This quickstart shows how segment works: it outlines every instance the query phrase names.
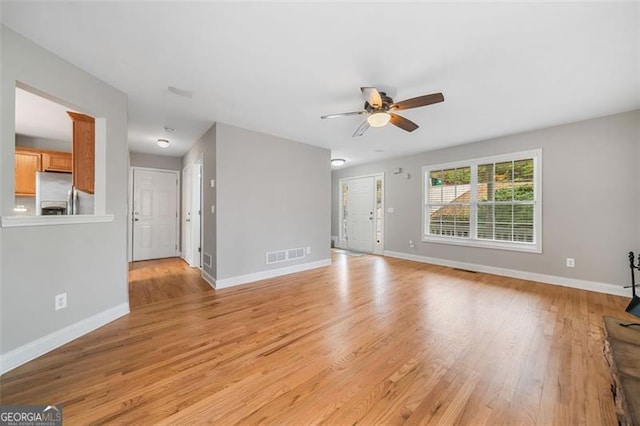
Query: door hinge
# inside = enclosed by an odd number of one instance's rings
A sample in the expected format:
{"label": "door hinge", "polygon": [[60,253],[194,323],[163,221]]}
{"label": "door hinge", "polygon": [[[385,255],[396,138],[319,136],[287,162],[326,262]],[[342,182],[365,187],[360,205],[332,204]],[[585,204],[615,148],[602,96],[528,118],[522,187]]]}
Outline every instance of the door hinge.
{"label": "door hinge", "polygon": [[201,251],[201,247],[198,247],[198,253],[202,252]]}

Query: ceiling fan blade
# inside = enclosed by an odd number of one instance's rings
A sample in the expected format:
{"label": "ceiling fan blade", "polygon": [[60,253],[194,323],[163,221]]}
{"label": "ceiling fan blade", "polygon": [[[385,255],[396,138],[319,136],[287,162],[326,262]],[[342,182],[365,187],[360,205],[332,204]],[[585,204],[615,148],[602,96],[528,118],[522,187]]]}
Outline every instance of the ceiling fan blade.
{"label": "ceiling fan blade", "polygon": [[358,137],[363,135],[370,127],[370,125],[368,121],[366,119],[357,129],[353,135],[351,136],[354,137]]}
{"label": "ceiling fan blade", "polygon": [[382,105],[382,99],[380,94],[378,90],[374,87],[361,87],[362,94],[365,99],[372,107],[376,108],[380,108]]}
{"label": "ceiling fan blade", "polygon": [[395,103],[389,106],[389,110],[401,110],[420,107],[442,102],[444,101],[444,97],[442,93],[434,93],[409,99]]}
{"label": "ceiling fan blade", "polygon": [[321,116],[321,119],[326,119],[337,118],[345,116],[360,115],[368,113],[365,111],[358,111],[356,112],[352,112],[333,114],[325,115]]}
{"label": "ceiling fan blade", "polygon": [[417,129],[419,126],[415,123],[397,114],[389,113],[391,116],[390,123],[408,132],[411,132]]}

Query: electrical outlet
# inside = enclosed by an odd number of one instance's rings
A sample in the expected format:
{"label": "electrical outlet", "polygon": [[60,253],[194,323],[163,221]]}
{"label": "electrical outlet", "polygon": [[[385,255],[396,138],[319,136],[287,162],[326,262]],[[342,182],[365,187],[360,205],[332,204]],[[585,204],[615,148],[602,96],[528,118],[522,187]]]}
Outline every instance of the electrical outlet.
{"label": "electrical outlet", "polygon": [[63,294],[56,295],[55,298],[55,310],[65,309],[67,306],[67,293],[61,293]]}
{"label": "electrical outlet", "polygon": [[311,254],[311,248],[312,247],[308,246],[306,248],[306,254]]}
{"label": "electrical outlet", "polygon": [[387,213],[391,213],[390,214],[394,213],[394,208],[392,207],[388,207],[387,209]]}
{"label": "electrical outlet", "polygon": [[414,248],[415,246],[415,244],[413,240],[409,240],[409,246],[410,248]]}
{"label": "electrical outlet", "polygon": [[575,267],[575,259],[573,258],[566,258],[566,267],[573,268]]}

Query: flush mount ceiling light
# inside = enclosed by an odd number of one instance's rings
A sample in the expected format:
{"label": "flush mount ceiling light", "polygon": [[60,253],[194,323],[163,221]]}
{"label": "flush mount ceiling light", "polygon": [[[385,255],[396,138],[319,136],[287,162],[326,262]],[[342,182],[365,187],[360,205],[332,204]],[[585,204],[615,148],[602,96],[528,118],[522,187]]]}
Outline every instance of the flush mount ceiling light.
{"label": "flush mount ceiling light", "polygon": [[367,120],[370,126],[375,127],[382,127],[388,124],[390,120],[391,116],[389,113],[381,111],[382,112],[376,112],[367,117]]}
{"label": "flush mount ceiling light", "polygon": [[157,142],[158,146],[162,148],[166,148],[168,147],[170,143],[169,140],[165,139],[158,139]]}
{"label": "flush mount ceiling light", "polygon": [[339,158],[336,158],[331,160],[331,165],[337,167],[339,167],[345,164],[347,160]]}

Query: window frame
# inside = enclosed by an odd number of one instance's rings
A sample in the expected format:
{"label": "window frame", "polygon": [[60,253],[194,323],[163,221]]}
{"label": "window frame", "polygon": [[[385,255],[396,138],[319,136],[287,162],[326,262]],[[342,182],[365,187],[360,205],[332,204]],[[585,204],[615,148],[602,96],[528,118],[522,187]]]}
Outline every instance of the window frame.
{"label": "window frame", "polygon": [[[425,242],[517,251],[536,253],[542,253],[542,149],[530,150],[438,164],[422,166],[422,233],[421,240]],[[477,197],[478,179],[478,166],[482,164],[523,160],[526,159],[533,159],[534,167],[534,195],[533,204],[534,208],[533,235],[533,243],[510,241],[490,240],[477,238],[477,213],[478,201]],[[470,210],[470,222],[469,237],[447,236],[428,234],[430,224],[428,210],[428,181],[431,171],[455,168],[471,167]]]}

